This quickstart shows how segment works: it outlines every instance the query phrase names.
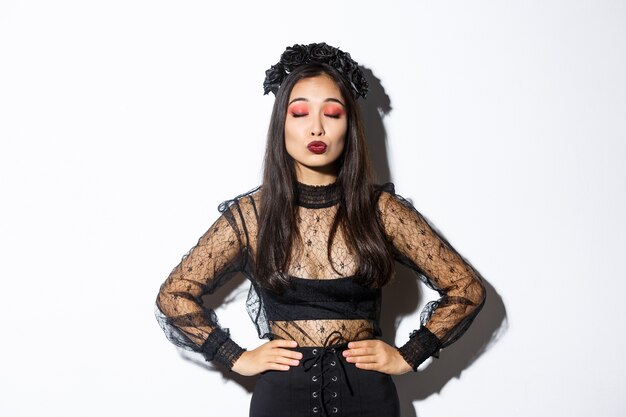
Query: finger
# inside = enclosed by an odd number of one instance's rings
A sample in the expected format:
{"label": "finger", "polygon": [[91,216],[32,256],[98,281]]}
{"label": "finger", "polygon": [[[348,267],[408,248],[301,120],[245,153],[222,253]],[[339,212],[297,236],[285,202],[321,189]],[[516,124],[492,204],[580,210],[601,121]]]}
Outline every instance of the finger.
{"label": "finger", "polygon": [[372,340],[360,340],[362,341],[357,341],[349,342],[348,346],[350,349],[357,348],[361,348],[370,347],[374,345],[374,341]]}
{"label": "finger", "polygon": [[348,357],[352,357],[366,355],[371,355],[376,353],[376,349],[368,347],[369,348],[361,348],[351,349],[347,351],[346,350],[347,354]]}
{"label": "finger", "polygon": [[285,365],[296,366],[300,365],[298,360],[285,357],[278,355],[274,355],[270,357],[268,361],[271,363],[275,363]]}
{"label": "finger", "polygon": [[379,370],[379,368],[378,364],[372,363],[356,363],[355,366],[360,369],[369,370]]}
{"label": "finger", "polygon": [[277,340],[270,341],[269,344],[273,347],[283,347],[287,348],[291,347],[295,347],[298,345],[296,341],[283,339],[275,339]]}
{"label": "finger", "polygon": [[279,364],[275,363],[271,363],[269,364],[268,365],[268,369],[273,370],[277,370],[286,371],[290,369],[291,368],[287,365]]}
{"label": "finger", "polygon": [[290,350],[279,348],[277,348],[272,351],[273,354],[282,356],[294,359],[302,359],[303,356],[301,352]]}
{"label": "finger", "polygon": [[350,357],[347,359],[349,362],[358,363],[373,363],[378,362],[378,357],[374,355],[368,355],[364,356],[354,357]]}

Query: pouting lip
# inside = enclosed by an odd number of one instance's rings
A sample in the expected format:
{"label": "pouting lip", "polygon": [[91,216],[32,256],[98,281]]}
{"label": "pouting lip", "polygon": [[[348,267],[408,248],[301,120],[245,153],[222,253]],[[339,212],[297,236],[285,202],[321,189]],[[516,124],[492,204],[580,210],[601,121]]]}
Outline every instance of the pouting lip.
{"label": "pouting lip", "polygon": [[312,153],[320,155],[326,152],[327,146],[324,142],[320,141],[312,141],[307,145],[307,149]]}
{"label": "pouting lip", "polygon": [[322,147],[326,148],[327,146],[327,144],[321,141],[313,141],[309,143],[308,142],[307,147]]}

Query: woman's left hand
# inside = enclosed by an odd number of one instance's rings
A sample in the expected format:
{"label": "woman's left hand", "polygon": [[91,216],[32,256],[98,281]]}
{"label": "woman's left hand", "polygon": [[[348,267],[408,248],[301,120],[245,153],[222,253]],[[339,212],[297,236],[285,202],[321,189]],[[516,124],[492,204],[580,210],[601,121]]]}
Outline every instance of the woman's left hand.
{"label": "woman's left hand", "polygon": [[400,375],[412,371],[411,367],[401,355],[397,348],[393,347],[381,340],[375,339],[369,339],[367,340],[355,341],[348,343],[348,349],[344,350],[343,354],[347,361],[354,364],[358,368],[368,370],[373,370],[392,375]]}

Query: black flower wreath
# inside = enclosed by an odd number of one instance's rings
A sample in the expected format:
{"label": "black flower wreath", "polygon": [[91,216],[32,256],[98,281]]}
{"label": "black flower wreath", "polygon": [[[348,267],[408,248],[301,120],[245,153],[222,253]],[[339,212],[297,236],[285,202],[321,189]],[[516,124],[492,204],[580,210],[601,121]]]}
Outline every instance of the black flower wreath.
{"label": "black flower wreath", "polygon": [[322,42],[305,45],[297,44],[287,48],[282,54],[279,62],[266,71],[266,77],[263,84],[264,90],[264,94],[271,92],[276,94],[280,85],[288,75],[292,71],[298,66],[309,63],[320,63],[327,64],[335,68],[348,82],[356,96],[366,97],[368,90],[368,84],[357,62],[352,59],[348,53]]}

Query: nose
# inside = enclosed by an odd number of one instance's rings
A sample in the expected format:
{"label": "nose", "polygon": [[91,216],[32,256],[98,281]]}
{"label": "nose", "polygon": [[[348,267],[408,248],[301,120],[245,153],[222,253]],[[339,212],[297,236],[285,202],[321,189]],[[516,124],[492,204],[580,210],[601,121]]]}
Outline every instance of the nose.
{"label": "nose", "polygon": [[310,134],[313,136],[322,136],[325,132],[321,121],[319,117],[312,117],[312,124]]}

